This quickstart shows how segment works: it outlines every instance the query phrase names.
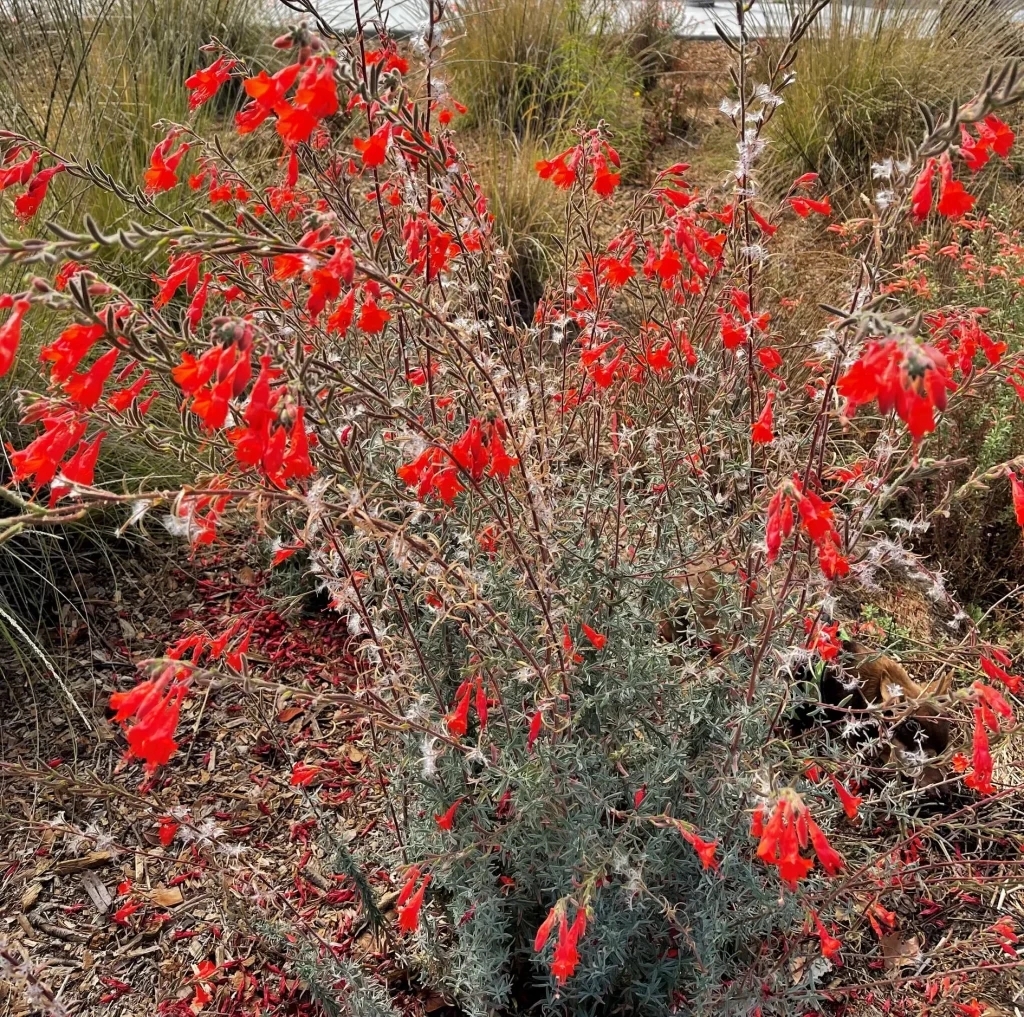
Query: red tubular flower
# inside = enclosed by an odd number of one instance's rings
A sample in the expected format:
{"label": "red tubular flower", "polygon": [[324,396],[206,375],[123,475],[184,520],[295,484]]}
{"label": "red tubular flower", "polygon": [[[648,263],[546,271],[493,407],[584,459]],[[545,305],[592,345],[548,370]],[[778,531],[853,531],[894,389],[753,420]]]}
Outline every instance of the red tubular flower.
{"label": "red tubular flower", "polygon": [[321,771],[322,767],[308,764],[298,760],[293,766],[290,784],[292,786],[308,787],[319,772]]}
{"label": "red tubular flower", "polygon": [[993,114],[989,114],[980,125],[975,125],[979,131],[981,143],[991,150],[1002,159],[1007,159],[1015,139],[1015,134],[1009,126]]}
{"label": "red tubular flower", "polygon": [[578,180],[578,169],[582,159],[582,147],[577,145],[560,154],[551,160],[540,160],[535,163],[535,167],[542,179],[549,180],[558,188],[568,190]]}
{"label": "red tubular flower", "polygon": [[183,255],[171,259],[168,266],[168,275],[166,279],[162,279],[155,275],[151,278],[159,285],[159,291],[154,300],[154,309],[159,309],[164,306],[172,299],[179,288],[184,285],[187,293],[194,293],[199,284],[199,272],[201,261],[201,254]]}
{"label": "red tubular flower", "polygon": [[980,707],[975,707],[973,711],[975,723],[972,742],[972,763],[973,772],[967,775],[964,780],[965,784],[983,795],[995,793],[995,788],[992,782],[993,764],[988,736],[985,726],[983,711]]}
{"label": "red tubular flower", "polygon": [[339,106],[335,76],[335,62],[331,59],[326,59],[321,64],[313,63],[303,74],[299,80],[294,99],[295,106],[307,111],[319,121],[337,113]]}
{"label": "red tubular flower", "polygon": [[439,829],[448,831],[452,830],[455,813],[463,798],[457,800],[441,815],[435,814],[434,818]]}
{"label": "red tubular flower", "polygon": [[63,389],[68,396],[84,409],[92,408],[101,398],[104,385],[112,370],[121,350],[115,347],[105,353],[85,372],[72,374],[64,384]]}
{"label": "red tubular flower", "polygon": [[929,158],[925,167],[915,182],[911,192],[911,214],[917,222],[924,222],[931,210],[933,199],[932,183],[937,163],[935,158]]}
{"label": "red tubular flower", "polygon": [[1019,526],[1024,527],[1024,485],[1014,472],[1009,472],[1012,493],[1012,497],[1016,520]]}
{"label": "red tubular flower", "polygon": [[958,218],[971,210],[976,202],[976,198],[965,191],[963,184],[959,181],[954,181],[952,177],[952,166],[948,152],[944,152],[940,160],[940,186],[937,210],[940,215],[949,218]]}
{"label": "red tubular flower", "polygon": [[74,443],[80,439],[86,430],[86,422],[74,420],[69,413],[54,417],[44,418],[44,433],[35,438],[26,448],[11,453],[11,464],[13,468],[13,479],[16,483],[33,477],[33,488],[37,490],[52,481],[64,456]]}
{"label": "red tubular flower", "polygon": [[978,172],[990,160],[990,151],[986,144],[975,139],[970,135],[965,125],[961,124],[961,139],[960,152],[972,173]]}
{"label": "red tubular flower", "polygon": [[307,110],[291,105],[286,101],[282,101],[274,106],[274,111],[277,116],[276,130],[286,145],[291,147],[307,141],[318,125],[318,121],[314,115]]}
{"label": "red tubular flower", "polygon": [[431,876],[427,875],[418,889],[405,906],[399,909],[399,927],[402,932],[414,932],[419,925],[419,917],[426,889],[431,880]]}
{"label": "red tubular flower", "polygon": [[542,725],[542,714],[538,709],[534,714],[529,722],[527,748],[529,752],[532,749],[540,733]]}
{"label": "red tubular flower", "polygon": [[1010,674],[993,660],[982,655],[980,662],[983,670],[988,677],[1003,682],[1013,695],[1019,694],[1024,677]]}
{"label": "red tubular flower", "polygon": [[470,682],[463,682],[456,695],[456,707],[446,718],[446,725],[450,734],[459,739],[465,735],[468,727],[468,717],[471,701],[470,697],[471,687]]}
{"label": "red tubular flower", "polygon": [[812,211],[825,216],[831,215],[832,211],[829,197],[827,196],[822,199],[816,200],[808,198],[794,197],[787,199],[794,211],[802,218],[807,218]]}
{"label": "red tubular flower", "polygon": [[210,273],[205,273],[202,283],[196,291],[185,314],[185,318],[193,330],[198,329],[205,307],[208,296],[208,288],[212,277]]}
{"label": "red tubular flower", "polygon": [[[75,453],[60,470],[60,476],[63,480],[83,486],[91,486],[94,482],[95,467],[97,462],[101,444],[106,432],[100,432],[92,442],[81,442]],[[68,492],[70,488],[65,485],[54,484],[51,490],[51,504]]]}
{"label": "red tubular flower", "polygon": [[161,193],[172,189],[179,183],[176,171],[181,159],[191,146],[185,141],[172,154],[171,149],[177,137],[177,131],[173,131],[156,146],[151,156],[150,167],[144,175],[146,192],[150,194]]}
{"label": "red tubular flower", "polygon": [[503,482],[508,480],[511,469],[518,465],[520,459],[508,455],[498,433],[494,431],[491,436],[488,448],[491,460],[489,475]]}
{"label": "red tubular flower", "polygon": [[40,349],[40,360],[52,363],[50,378],[53,383],[63,382],[67,379],[96,342],[105,334],[105,326],[98,324],[72,324],[61,333],[56,341]]}
{"label": "red tubular flower", "polygon": [[363,165],[370,168],[382,165],[386,158],[388,146],[391,136],[391,124],[386,124],[373,132],[367,140],[357,137],[353,139],[353,146],[360,154]]}
{"label": "red tubular flower", "polygon": [[421,875],[421,869],[417,866],[413,866],[408,870],[406,881],[402,888],[396,901],[396,906],[400,908],[409,900]]}
{"label": "red tubular flower", "polygon": [[848,559],[840,554],[835,544],[830,541],[825,541],[818,546],[818,562],[824,576],[831,580],[849,575],[850,567]]}
{"label": "red tubular flower", "polygon": [[715,853],[718,843],[717,839],[711,842],[705,841],[695,834],[680,825],[679,830],[681,835],[695,850],[705,870],[710,869],[718,870],[719,865],[715,857]]}
{"label": "red tubular flower", "polygon": [[31,178],[40,155],[39,151],[32,151],[27,159],[20,163],[16,163],[5,167],[0,167],[0,192],[8,187],[26,184]]}
{"label": "red tubular flower", "polygon": [[299,406],[296,410],[296,416],[290,433],[288,449],[283,459],[283,479],[305,478],[315,474],[315,469],[310,459],[308,449],[308,437],[305,430],[304,419],[305,407]]}
{"label": "red tubular flower", "polygon": [[851,793],[834,775],[830,775],[830,778],[843,806],[845,813],[850,820],[856,820],[858,816],[858,807],[863,801],[863,797],[857,796]]}
{"label": "red tubular flower", "polygon": [[46,195],[49,184],[54,175],[64,171],[66,167],[62,162],[54,166],[40,171],[29,180],[27,190],[15,200],[14,207],[15,214],[19,221],[26,222],[36,214]]}
{"label": "red tubular flower", "polygon": [[180,825],[170,816],[163,816],[158,821],[158,834],[161,844],[165,847],[170,846]]}
{"label": "red tubular flower", "polygon": [[769,393],[764,407],[756,422],[752,425],[752,442],[757,443],[769,443],[774,440],[773,425],[773,402],[775,397],[774,393]]}
{"label": "red tubular flower", "polygon": [[230,375],[212,386],[200,389],[194,394],[190,408],[192,412],[201,418],[206,428],[210,430],[214,430],[224,426],[226,422],[233,385],[233,380]]}
{"label": "red tubular flower", "polygon": [[813,911],[811,913],[815,922],[817,930],[817,934],[820,940],[822,954],[825,958],[830,959],[838,954],[842,948],[841,940],[830,934],[820,920],[817,912]]}
{"label": "red tubular flower", "polygon": [[336,332],[343,336],[351,325],[354,315],[355,290],[350,290],[338,304],[327,320],[327,333],[331,334]]}
{"label": "red tubular flower", "polygon": [[222,346],[215,346],[203,353],[198,360],[188,351],[182,352],[182,363],[171,370],[172,377],[186,395],[192,394],[206,384],[213,376],[225,351]]}
{"label": "red tubular flower", "polygon": [[550,970],[560,985],[564,984],[568,978],[572,977],[579,962],[579,955],[576,947],[579,937],[585,932],[586,922],[585,910],[581,909],[577,911],[572,927],[568,926],[564,914],[560,917],[559,928],[559,936]]}
{"label": "red tubular flower", "polygon": [[745,327],[738,321],[734,315],[719,307],[720,326],[723,343],[726,349],[734,350],[747,341],[747,332]]}
{"label": "red tubular flower", "polygon": [[[157,766],[166,764],[179,745],[172,738],[178,722],[181,704],[188,687],[187,681],[171,683],[174,669],[168,668],[155,678],[141,683],[128,692],[111,694],[110,706],[115,712],[114,720],[126,729],[130,753],[146,762],[146,772],[153,772]],[[129,727],[126,722],[133,716],[136,722]]]}
{"label": "red tubular flower", "polygon": [[585,636],[597,650],[602,650],[607,641],[607,637],[593,629],[585,623],[580,623]]}
{"label": "red tubular flower", "polygon": [[192,111],[201,106],[214,97],[221,84],[230,77],[230,72],[236,62],[221,55],[209,66],[198,70],[184,81],[190,92],[189,99],[189,106]]}
{"label": "red tubular flower", "polygon": [[841,855],[831,846],[825,835],[810,816],[806,813],[806,820],[811,842],[819,862],[829,875],[836,875],[845,865]]}
{"label": "red tubular flower", "polygon": [[236,647],[227,653],[225,659],[229,666],[235,671],[241,673],[243,669],[243,665],[249,646],[253,630],[250,628]]}
{"label": "red tubular flower", "polygon": [[611,171],[603,157],[598,157],[594,164],[595,172],[593,186],[594,192],[603,198],[609,197],[620,183],[620,174]]}
{"label": "red tubular flower", "polygon": [[778,556],[783,538],[789,536],[792,531],[794,520],[792,504],[789,496],[781,486],[773,495],[768,507],[766,527],[766,543],[768,551],[768,564],[774,562]]}
{"label": "red tubular flower", "polygon": [[236,123],[240,134],[250,133],[258,127],[282,101],[298,75],[302,65],[295,63],[280,70],[271,77],[263,70],[254,78],[245,79],[243,87],[252,101],[236,114]]}
{"label": "red tubular flower", "polygon": [[21,329],[24,316],[30,307],[29,301],[22,299],[13,302],[12,312],[5,322],[0,327],[0,378],[9,371],[13,364],[21,338]]}
{"label": "red tubular flower", "polygon": [[142,907],[142,902],[138,901],[129,901],[115,911],[111,920],[120,925],[127,925],[129,919],[132,914]]}
{"label": "red tubular flower", "polygon": [[555,924],[558,918],[558,908],[551,908],[548,915],[539,927],[535,936],[534,945],[535,952],[542,951],[548,940]]}
{"label": "red tubular flower", "polygon": [[377,334],[383,331],[386,324],[392,317],[388,311],[378,306],[374,297],[370,296],[363,301],[357,325],[361,331]]}
{"label": "red tubular flower", "polygon": [[976,680],[972,685],[973,691],[978,694],[984,722],[989,729],[996,733],[1000,731],[1000,717],[1013,723],[1013,711],[1002,695],[996,690]]}

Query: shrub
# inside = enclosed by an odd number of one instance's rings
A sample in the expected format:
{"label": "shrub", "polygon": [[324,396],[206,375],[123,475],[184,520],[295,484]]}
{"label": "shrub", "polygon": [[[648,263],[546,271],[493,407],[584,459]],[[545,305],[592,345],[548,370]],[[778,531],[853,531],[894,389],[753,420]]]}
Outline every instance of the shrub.
{"label": "shrub", "polygon": [[[280,136],[286,148],[257,191],[191,123],[175,125],[151,155],[150,190],[174,189],[193,157],[215,164],[231,198],[195,220],[104,231],[51,225],[55,240],[0,240],[2,257],[38,278],[5,297],[0,349],[13,357],[19,320],[44,306],[70,323],[43,351],[42,390],[25,415],[38,437],[12,455],[15,482],[52,500],[22,513],[29,527],[102,506],[122,508],[126,524],[153,516],[197,546],[274,538],[274,562],[303,562],[351,633],[358,691],[338,693],[327,680],[290,691],[297,698],[329,695],[369,721],[393,843],[372,861],[395,875],[399,928],[388,927],[369,883],[346,850],[337,853],[369,923],[469,1014],[536,1008],[542,1013],[805,1012],[842,949],[834,923],[842,910],[891,929],[930,873],[926,850],[944,823],[916,818],[919,797],[877,754],[894,740],[890,724],[861,746],[793,737],[788,709],[817,702],[812,676],[839,653],[841,619],[828,619],[837,597],[892,563],[925,580],[955,632],[979,637],[932,565],[917,562],[885,514],[901,488],[926,473],[948,425],[944,410],[974,396],[983,353],[952,334],[924,343],[912,312],[873,288],[891,251],[870,232],[862,244],[849,312],[834,309],[831,332],[813,347],[778,331],[765,311],[760,276],[775,233],[797,216],[830,216],[829,198],[810,188],[773,207],[756,198],[755,173],[789,69],[814,10],[794,23],[788,56],[760,83],[739,51],[740,101],[723,109],[738,138],[735,188],[697,196],[676,164],[626,207],[616,200],[619,158],[603,127],[580,128],[565,151],[539,163],[540,179],[567,194],[561,262],[530,326],[518,324],[484,194],[468,170],[451,127],[456,97],[434,92],[432,110],[408,97],[401,58],[389,44],[300,50],[297,61],[250,79],[238,126]],[[281,691],[273,669],[250,657],[246,615],[219,632],[194,631],[144,667],[144,680],[110,698],[130,752],[148,774],[176,765],[182,698],[225,681]],[[935,171],[941,212],[960,223],[967,198],[947,151],[960,121],[982,122],[1021,97],[1015,69],[1009,67],[970,104],[931,124],[915,173],[895,183],[880,235],[921,206]],[[974,816],[1007,793],[990,757],[1013,713],[988,680],[936,703],[974,716],[972,757],[958,756],[959,817]],[[93,467],[115,437],[175,453],[189,470],[187,486],[116,493],[95,483]],[[146,252],[155,271],[148,299],[130,299],[98,271],[95,252],[122,246]],[[939,650],[949,667],[1021,688],[1000,648],[979,654],[964,641]],[[327,759],[295,760],[290,781],[314,799]],[[154,427],[149,409],[155,385],[181,409],[179,425]],[[971,948],[984,964],[1012,941],[994,925]],[[986,856],[988,837],[963,838],[949,830],[961,860]],[[935,984],[957,963],[957,944],[932,953]],[[689,637],[669,644],[661,634],[687,604]],[[329,947],[322,959],[327,987],[343,976]],[[861,810],[876,839],[844,834]],[[903,772],[921,770],[923,754],[908,745]],[[992,370],[1011,373],[1021,362],[1001,354]],[[109,186],[85,167],[67,170]]]}
{"label": "shrub", "polygon": [[872,161],[910,152],[919,132],[918,101],[941,108],[977,86],[985,70],[1010,44],[1005,12],[991,8],[971,20],[970,28],[953,36],[935,30],[936,8],[902,0],[891,0],[864,8],[855,4],[831,8],[809,33],[800,70],[778,114],[770,183],[785,188],[793,178],[810,171],[819,172],[827,188],[844,192],[852,201],[869,185]]}
{"label": "shrub", "polygon": [[538,176],[535,165],[546,152],[528,138],[524,143],[511,145],[493,138],[482,158],[479,173],[481,185],[488,197],[489,209],[494,218],[493,235],[505,254],[511,296],[517,318],[532,322],[536,308],[557,261],[560,235],[564,227],[564,202],[560,201],[558,192]]}
{"label": "shrub", "polygon": [[467,99],[469,125],[513,135],[520,139],[544,137],[554,146],[565,140],[578,123],[594,124],[604,119],[611,127],[629,167],[636,169],[646,156],[643,109],[640,94],[643,70],[637,59],[651,54],[646,43],[633,48],[623,39],[621,27],[614,24],[610,6],[585,0],[515,0],[497,5],[485,0],[467,0],[458,7],[457,33],[447,50],[444,66],[451,78],[453,91]]}

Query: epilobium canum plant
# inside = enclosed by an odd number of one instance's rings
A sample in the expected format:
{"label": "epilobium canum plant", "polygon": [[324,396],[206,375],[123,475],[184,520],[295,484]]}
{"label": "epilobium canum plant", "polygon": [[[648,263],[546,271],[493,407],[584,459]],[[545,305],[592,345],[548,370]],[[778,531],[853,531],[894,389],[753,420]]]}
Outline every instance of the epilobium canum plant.
{"label": "epilobium canum plant", "polygon": [[[914,864],[899,849],[838,840],[866,807],[880,819],[892,803],[876,786],[886,724],[873,739],[794,743],[790,711],[817,692],[794,681],[836,658],[849,623],[837,604],[891,561],[928,577],[940,610],[963,638],[952,662],[981,676],[935,705],[974,721],[957,759],[974,808],[1001,794],[990,749],[1014,722],[1009,700],[1021,683],[1003,650],[976,651],[970,620],[941,583],[940,564],[918,562],[886,515],[899,489],[932,466],[945,410],[992,371],[1014,381],[1022,362],[973,333],[934,329],[878,284],[901,226],[936,215],[964,222],[975,203],[961,177],[1011,150],[1013,135],[998,114],[1022,95],[1014,65],[990,76],[978,96],[934,122],[856,251],[849,301],[814,345],[787,334],[768,303],[761,276],[780,232],[798,218],[832,219],[831,201],[809,173],[778,203],[758,193],[758,168],[802,38],[823,2],[794,19],[788,44],[763,81],[752,80],[748,37],[731,40],[737,93],[721,110],[736,131],[737,161],[728,187],[703,193],[689,183],[685,163],[662,168],[649,187],[624,198],[613,124],[580,125],[574,145],[537,163],[538,174],[567,197],[562,268],[524,324],[482,193],[453,131],[465,106],[444,85],[439,4],[433,0],[421,79],[391,42],[336,38],[322,21],[277,40],[281,65],[257,70],[225,51],[188,80],[196,109],[239,76],[248,99],[235,118],[238,133],[276,134],[281,161],[264,180],[188,123],[170,125],[142,181],[116,181],[73,159],[4,133],[2,177],[23,221],[42,214],[49,177],[61,171],[111,191],[141,218],[112,233],[48,223],[48,239],[0,238],[4,261],[38,274],[1,299],[0,371],[13,364],[24,319],[44,307],[64,322],[42,348],[38,392],[24,394],[24,421],[37,435],[11,455],[18,513],[3,520],[5,535],[77,518],[97,507],[122,506],[126,526],[154,517],[195,545],[264,540],[273,566],[299,562],[349,625],[359,691],[334,697],[371,720],[391,831],[397,915],[394,944],[469,1014],[536,1008],[545,1013],[802,1012],[843,952],[832,912],[870,887],[869,921],[893,923],[875,882],[906,879]],[[252,630],[242,618],[225,630],[186,636],[110,702],[129,754],[149,774],[176,761],[182,701],[216,679],[277,686],[274,671],[248,659]],[[114,493],[97,482],[108,442],[140,442],[176,455],[191,475],[186,487]],[[149,293],[129,292],[103,273],[103,254],[119,247],[146,254],[153,274]],[[187,186],[209,195],[203,218],[177,222],[161,210],[160,194]],[[312,758],[295,763],[290,781],[315,795],[322,768]],[[986,475],[1021,488],[1009,462]],[[812,959],[793,979],[786,951]],[[922,768],[912,745],[901,768]],[[920,704],[895,703],[897,721]]]}

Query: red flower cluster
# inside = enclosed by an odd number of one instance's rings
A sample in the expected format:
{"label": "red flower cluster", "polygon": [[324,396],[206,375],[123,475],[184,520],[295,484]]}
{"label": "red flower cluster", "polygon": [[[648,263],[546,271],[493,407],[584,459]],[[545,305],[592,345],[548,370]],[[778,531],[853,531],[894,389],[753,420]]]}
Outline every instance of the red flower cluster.
{"label": "red flower cluster", "polygon": [[170,152],[180,132],[173,129],[156,147],[151,156],[150,167],[144,175],[147,193],[154,194],[171,190],[178,184],[177,166],[191,145],[185,141],[173,152]]}
{"label": "red flower cluster", "polygon": [[972,742],[972,772],[965,777],[965,784],[983,795],[995,793],[995,788],[992,783],[993,763],[990,751],[988,732],[999,734],[1001,729],[999,717],[1013,724],[1013,714],[1008,702],[994,689],[977,681],[971,686],[976,697],[976,704],[973,710],[974,722],[974,730]]}
{"label": "red flower cluster", "polygon": [[837,391],[847,399],[851,413],[857,406],[877,400],[880,412],[886,414],[893,410],[906,422],[914,439],[918,440],[935,429],[934,410],[944,411],[947,404],[947,391],[955,391],[956,386],[949,375],[949,366],[946,357],[934,347],[922,344],[903,345],[897,338],[882,341],[871,340],[860,357],[837,382]]}
{"label": "red flower cluster", "polygon": [[90,442],[82,441],[73,455],[63,466],[51,487],[51,504],[72,490],[68,485],[72,484],[84,487],[92,486],[94,482],[95,469],[99,454],[101,442],[107,433],[101,432]]}
{"label": "red flower cluster", "polygon": [[965,125],[961,125],[961,140],[960,153],[964,158],[972,172],[978,172],[988,161],[993,153],[1003,159],[1007,159],[1015,139],[1015,134],[1009,126],[994,115],[989,115],[983,121],[972,125],[979,135],[977,139],[972,136]]}
{"label": "red flower cluster", "polygon": [[229,78],[231,69],[235,66],[236,62],[221,55],[209,66],[198,70],[184,81],[190,93],[189,100],[189,108],[193,110],[201,106],[214,97],[221,84]]}
{"label": "red flower cluster", "polygon": [[[265,70],[253,78],[245,79],[244,88],[251,101],[235,115],[239,134],[251,133],[273,113],[277,116],[276,130],[287,146],[292,147],[309,139],[322,120],[337,113],[339,105],[335,77],[336,63],[331,57],[312,57],[303,63],[292,64],[269,76]],[[286,95],[298,78],[298,83],[292,102],[287,101]]]}
{"label": "red flower cluster", "polygon": [[290,430],[278,422],[278,413],[275,406],[285,387],[272,388],[271,384],[282,372],[270,367],[271,359],[268,354],[260,357],[261,368],[253,387],[243,415],[244,425],[230,430],[228,436],[234,447],[236,459],[240,465],[259,469],[273,484],[283,487],[290,479],[301,479],[311,476],[315,471],[309,455],[309,442],[304,423],[305,408],[301,406],[295,408]]}
{"label": "red flower cluster", "polygon": [[79,324],[75,323],[63,330],[55,341],[40,350],[40,360],[51,363],[51,382],[58,383],[66,381],[74,370],[95,344],[105,333],[105,327],[100,324]]}
{"label": "red flower cluster", "polygon": [[777,559],[783,539],[792,533],[795,521],[792,503],[796,502],[802,530],[817,547],[819,565],[826,578],[833,579],[849,574],[849,562],[838,550],[841,546],[841,537],[835,526],[832,503],[825,501],[812,491],[805,491],[799,478],[795,475],[777,489],[769,503],[766,527],[766,541],[769,565]]}
{"label": "red flower cluster", "polygon": [[453,504],[455,497],[465,489],[459,479],[460,470],[477,483],[486,474],[503,482],[508,479],[511,470],[520,461],[506,452],[502,439],[506,433],[504,423],[499,419],[490,423],[484,423],[474,417],[461,437],[454,443],[449,451],[436,446],[429,447],[413,461],[397,468],[397,476],[410,487],[414,487],[418,498],[422,499],[432,492],[448,505]]}
{"label": "red flower cluster", "polygon": [[793,197],[786,199],[796,213],[802,218],[807,218],[812,211],[824,216],[830,216],[832,212],[829,195],[819,200],[801,197]]}
{"label": "red flower cluster", "polygon": [[567,921],[565,904],[560,902],[550,912],[537,931],[534,942],[535,952],[541,952],[547,943],[556,921],[559,925],[559,934],[551,965],[551,970],[559,985],[564,984],[574,974],[580,958],[577,949],[578,940],[585,932],[587,919],[585,908],[579,908],[570,927]]}
{"label": "red flower cluster", "polygon": [[15,146],[6,153],[0,165],[0,192],[11,186],[26,185],[26,190],[15,200],[14,207],[15,215],[20,221],[25,222],[34,216],[46,195],[49,183],[53,176],[65,170],[65,165],[61,163],[34,173],[40,154],[36,151],[31,151],[28,157],[21,162],[15,162],[24,149],[20,146]]}
{"label": "red flower cluster", "polygon": [[172,370],[172,377],[186,395],[192,397],[190,410],[201,418],[206,428],[213,430],[223,427],[227,419],[230,399],[243,391],[251,377],[250,350],[244,339],[212,347],[197,359],[186,350],[182,355],[182,363]]}
{"label": "red flower cluster", "polygon": [[1003,682],[1012,694],[1017,695],[1021,692],[1024,676],[1010,674],[1004,669],[1012,666],[1012,661],[1009,655],[997,648],[989,647],[990,657],[982,656],[980,661],[983,670],[988,677]]}
{"label": "red flower cluster", "polygon": [[[146,772],[152,773],[157,766],[166,764],[179,745],[173,737],[178,722],[182,701],[188,689],[189,681],[177,681],[178,668],[170,667],[164,669],[157,677],[140,683],[128,692],[111,694],[109,707],[116,711],[113,719],[126,730],[130,755],[144,760]],[[135,723],[129,726],[127,721],[133,717]]]}
{"label": "red flower cluster", "polygon": [[[460,684],[455,696],[456,704],[454,709],[446,716],[446,725],[450,733],[457,738],[463,737],[467,732],[470,706],[474,699],[474,683],[470,681],[465,681]],[[479,675],[475,681],[475,703],[481,732],[486,729],[488,718],[488,710],[487,697],[482,684],[482,679]]]}
{"label": "red flower cluster", "polygon": [[939,214],[947,218],[958,218],[971,211],[978,199],[966,191],[962,182],[954,180],[952,163],[948,152],[944,152],[939,160],[930,157],[914,184],[911,193],[911,213],[916,221],[923,222],[930,213],[934,201],[932,185],[937,165],[940,172],[940,183],[937,210]]}
{"label": "red flower cluster", "polygon": [[[62,412],[52,415],[47,412],[41,419],[45,430],[24,449],[11,452],[10,458],[15,482],[31,480],[33,489],[37,490],[53,481],[64,457],[74,444],[83,437],[87,425],[69,412]],[[27,416],[22,420],[23,424],[35,422]]]}
{"label": "red flower cluster", "polygon": [[432,877],[427,874],[418,889],[414,889],[421,876],[421,870],[417,865],[409,870],[406,882],[402,888],[396,902],[398,908],[399,924],[400,930],[404,932],[414,932],[418,926],[420,913],[426,890]]}
{"label": "red flower cluster", "polygon": [[620,175],[617,171],[620,167],[619,155],[609,143],[601,139],[597,131],[591,131],[577,144],[550,160],[540,160],[534,165],[542,179],[551,180],[558,188],[567,190],[586,177],[585,167],[589,165],[593,173],[588,182],[596,194],[602,197],[609,197],[620,183]]}
{"label": "red flower cluster", "polygon": [[780,876],[791,889],[796,889],[798,880],[804,878],[814,865],[813,859],[799,854],[810,845],[822,867],[829,875],[836,875],[844,866],[843,859],[829,843],[825,835],[814,821],[799,795],[790,788],[782,792],[768,821],[764,822],[764,805],[759,806],[754,814],[751,834],[761,839],[756,852],[762,861],[777,867]]}

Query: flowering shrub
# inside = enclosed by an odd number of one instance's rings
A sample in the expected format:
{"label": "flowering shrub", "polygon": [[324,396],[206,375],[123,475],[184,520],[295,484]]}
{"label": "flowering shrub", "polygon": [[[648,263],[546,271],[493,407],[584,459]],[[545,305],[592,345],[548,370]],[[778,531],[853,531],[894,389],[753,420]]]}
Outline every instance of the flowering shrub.
{"label": "flowering shrub", "polygon": [[[625,202],[611,125],[580,129],[576,145],[537,164],[539,175],[568,194],[564,266],[527,325],[512,314],[507,259],[493,240],[487,204],[453,133],[463,107],[446,90],[436,59],[436,6],[429,32],[424,98],[406,84],[410,68],[391,43],[329,46],[303,26],[277,41],[285,66],[256,73],[228,52],[188,80],[197,109],[231,76],[241,76],[248,101],[235,118],[238,133],[277,132],[282,156],[273,180],[261,180],[186,123],[171,126],[142,181],[114,182],[85,165],[5,133],[3,183],[26,221],[44,204],[47,181],[60,170],[121,195],[149,218],[110,234],[49,224],[56,239],[0,238],[6,261],[50,273],[1,298],[0,371],[13,363],[24,319],[42,305],[67,322],[42,348],[40,393],[24,395],[24,421],[37,435],[10,456],[23,507],[4,526],[48,525],[97,506],[123,506],[125,526],[159,513],[166,527],[197,545],[263,540],[272,565],[305,568],[349,626],[363,690],[353,701],[389,737],[386,770],[400,943],[471,1014],[541,1004],[545,1012],[665,1012],[685,1005],[787,1013],[807,999],[843,948],[828,910],[842,897],[907,877],[904,854],[837,838],[865,810],[881,821],[891,806],[872,761],[885,732],[869,746],[794,743],[787,718],[794,702],[818,695],[793,681],[839,653],[838,597],[871,585],[888,560],[910,561],[887,514],[902,486],[926,470],[947,410],[969,396],[986,370],[1017,378],[1024,367],[995,346],[933,330],[877,283],[901,221],[967,214],[974,202],[954,171],[1006,153],[1014,140],[996,113],[1020,97],[1014,68],[990,77],[979,96],[930,127],[873,233],[861,242],[850,301],[819,344],[807,348],[774,323],[758,280],[777,233],[794,218],[833,214],[811,173],[778,205],[758,196],[755,173],[801,37],[821,4],[793,22],[791,43],[767,82],[750,81],[746,42],[736,44],[738,99],[722,109],[737,131],[738,162],[729,188],[701,194],[677,163]],[[243,620],[223,630],[186,636],[109,704],[147,775],[175,761],[182,699],[214,679],[253,677]],[[991,748],[1013,725],[1013,709],[992,681],[1019,692],[1011,658],[999,647],[977,654],[977,633],[932,566],[917,565],[962,641],[949,660],[976,679],[937,705],[973,719],[973,743],[957,745],[970,810],[1000,793]],[[176,455],[192,472],[187,487],[116,494],[97,483],[107,443],[143,442]],[[153,267],[150,293],[129,293],[101,272],[101,254],[118,247],[145,251]],[[211,208],[200,222],[168,222],[158,196],[184,186],[207,190]],[[710,592],[713,611],[690,609],[686,639],[664,642],[661,623],[695,602],[693,583]],[[786,949],[825,956],[793,982],[780,959]],[[320,770],[314,758],[296,763],[291,782],[315,795]],[[896,921],[874,896],[869,921]],[[929,194],[935,166],[942,182],[935,214]],[[1014,469],[1001,463],[989,475],[1010,485]]]}

